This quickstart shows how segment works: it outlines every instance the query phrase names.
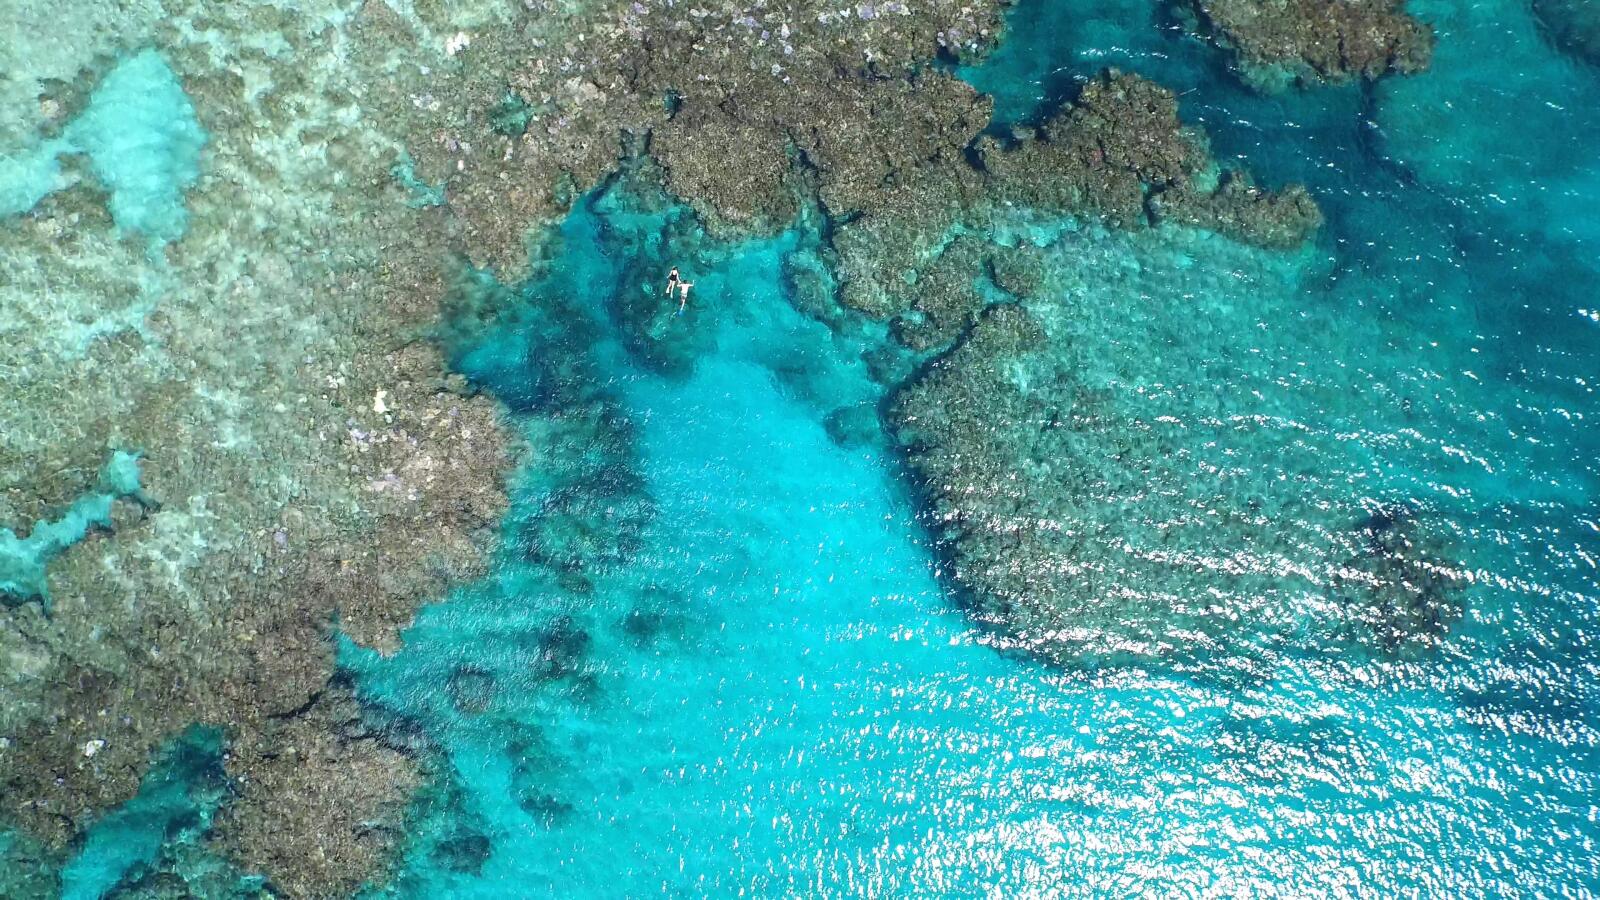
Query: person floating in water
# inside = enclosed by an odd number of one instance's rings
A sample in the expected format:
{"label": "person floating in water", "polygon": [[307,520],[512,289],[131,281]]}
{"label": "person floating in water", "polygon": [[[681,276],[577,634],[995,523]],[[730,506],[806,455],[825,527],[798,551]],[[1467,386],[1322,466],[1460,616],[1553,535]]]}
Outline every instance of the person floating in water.
{"label": "person floating in water", "polygon": [[673,267],[669,273],[664,293],[670,297],[675,291],[679,294],[680,307],[674,315],[681,314],[686,306],[689,290],[693,287],[693,283],[682,281],[678,267]]}

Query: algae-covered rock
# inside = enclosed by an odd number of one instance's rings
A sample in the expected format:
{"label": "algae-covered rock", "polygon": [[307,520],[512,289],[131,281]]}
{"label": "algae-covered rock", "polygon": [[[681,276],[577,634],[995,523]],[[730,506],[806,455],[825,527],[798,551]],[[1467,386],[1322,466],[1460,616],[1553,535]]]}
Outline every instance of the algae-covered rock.
{"label": "algae-covered rock", "polygon": [[1217,188],[1209,192],[1195,190],[1186,185],[1151,196],[1150,207],[1155,219],[1203,228],[1246,243],[1269,248],[1290,249],[1300,246],[1321,227],[1323,220],[1320,210],[1303,186],[1291,185],[1278,192],[1269,192],[1256,187],[1248,173],[1236,171],[1225,174]]}
{"label": "algae-covered rock", "polygon": [[346,896],[379,872],[391,842],[400,831],[405,810],[421,774],[414,760],[384,742],[380,733],[366,726],[347,688],[335,687],[318,696],[307,710],[269,726],[249,742],[234,742],[228,765],[236,795],[220,819],[216,841],[247,869],[270,874],[269,890],[290,897]]}
{"label": "algae-covered rock", "polygon": [[1390,72],[1409,74],[1425,70],[1430,63],[1434,42],[1433,29],[1406,13],[1400,0],[1190,0],[1202,24],[1216,42],[1234,53],[1245,79],[1263,88],[1278,88],[1293,80],[1341,82],[1356,78],[1374,79]]}

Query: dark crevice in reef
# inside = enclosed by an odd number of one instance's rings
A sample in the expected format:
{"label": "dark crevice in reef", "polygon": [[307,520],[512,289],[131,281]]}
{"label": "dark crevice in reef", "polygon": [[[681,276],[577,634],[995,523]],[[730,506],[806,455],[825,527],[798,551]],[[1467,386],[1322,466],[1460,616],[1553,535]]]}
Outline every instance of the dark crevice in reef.
{"label": "dark crevice in reef", "polygon": [[324,690],[317,690],[308,696],[303,704],[293,709],[277,712],[268,713],[268,719],[279,720],[292,719],[300,717],[308,713],[322,698],[324,694]]}

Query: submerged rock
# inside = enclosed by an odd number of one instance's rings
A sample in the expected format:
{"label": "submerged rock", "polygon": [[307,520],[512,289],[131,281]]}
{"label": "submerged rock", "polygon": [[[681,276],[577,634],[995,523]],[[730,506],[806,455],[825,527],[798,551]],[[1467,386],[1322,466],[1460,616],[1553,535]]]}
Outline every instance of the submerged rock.
{"label": "submerged rock", "polygon": [[468,831],[454,834],[442,839],[435,845],[430,857],[433,863],[446,871],[469,875],[477,875],[494,850],[491,841],[481,833]]}
{"label": "submerged rock", "polygon": [[641,594],[636,605],[629,609],[618,624],[622,633],[631,644],[642,648],[684,636],[689,619],[684,610],[689,603],[683,595],[653,587]]}
{"label": "submerged rock", "polygon": [[448,689],[453,707],[464,714],[479,714],[488,710],[495,699],[498,688],[493,673],[471,666],[459,667],[451,676],[448,685]]}
{"label": "submerged rock", "polygon": [[855,194],[856,216],[837,225],[832,241],[839,257],[842,302],[877,319],[899,316],[894,333],[906,345],[922,351],[949,344],[985,301],[973,281],[988,269],[1020,291],[1029,291],[1024,252],[990,243],[988,223],[1026,207],[1043,216],[1089,218],[1131,230],[1160,220],[1207,228],[1248,243],[1289,249],[1302,243],[1322,224],[1316,205],[1303,188],[1295,185],[1275,193],[1256,188],[1246,172],[1229,172],[1219,179],[1203,136],[1183,126],[1173,92],[1138,76],[1111,70],[1085,83],[1078,97],[1037,129],[1021,129],[1011,142],[961,131],[972,144],[972,157],[953,149],[897,173],[892,185]]}
{"label": "submerged rock", "polygon": [[554,785],[567,764],[542,740],[532,737],[516,740],[509,748],[508,758],[512,761],[511,787],[517,804],[537,824],[546,828],[556,827],[570,818],[575,811],[575,806],[555,792]]}
{"label": "submerged rock", "polygon": [[1273,90],[1292,82],[1345,81],[1357,78],[1374,79],[1390,72],[1409,74],[1425,70],[1430,63],[1435,39],[1431,27],[1404,12],[1402,0],[1189,0],[1200,24],[1217,43],[1233,53],[1247,82]]}
{"label": "submerged rock", "polygon": [[592,649],[593,640],[588,631],[571,616],[559,616],[548,625],[538,639],[538,651],[535,677],[550,680],[568,678],[580,672]]}
{"label": "submerged rock", "polygon": [[227,765],[236,796],[219,817],[218,842],[249,871],[269,873],[273,893],[290,897],[347,896],[382,867],[392,838],[399,833],[406,806],[421,779],[413,759],[385,743],[381,733],[358,725],[362,713],[345,688],[330,688],[301,713],[279,720],[250,743],[234,741]]}
{"label": "submerged rock", "polygon": [[[1263,353],[1282,359],[1314,358],[1321,325],[1296,328],[1293,343],[1275,344],[1207,320],[1241,304],[1298,295],[1302,279],[1316,275],[1272,254],[1194,232],[1164,236],[1103,230],[1076,232],[1039,251],[1043,287],[1028,299],[988,306],[954,347],[926,364],[895,394],[889,412],[890,427],[918,481],[927,522],[945,560],[944,568],[978,620],[993,626],[992,642],[1077,668],[1128,664],[1198,673],[1215,670],[1270,672],[1284,654],[1392,653],[1436,647],[1465,606],[1459,576],[1422,518],[1389,511],[1349,530],[1351,509],[1360,509],[1361,468],[1322,475],[1317,469],[1335,436],[1300,423],[1305,413],[1286,406],[1262,414],[1258,394],[1281,370],[1239,366],[1240,355]],[[1326,493],[1308,501],[1304,482],[1290,488],[1252,477],[1257,468],[1294,472]]]}
{"label": "submerged rock", "polygon": [[1532,11],[1555,45],[1575,57],[1595,65],[1600,65],[1600,5],[1590,0],[1532,0]]}
{"label": "submerged rock", "polygon": [[866,404],[839,408],[825,418],[825,428],[831,440],[840,447],[851,449],[877,445],[882,439],[882,430],[876,410]]}
{"label": "submerged rock", "polygon": [[1357,525],[1356,531],[1362,546],[1341,570],[1334,586],[1341,601],[1353,607],[1354,614],[1372,630],[1369,639],[1385,651],[1393,652],[1414,644],[1429,646],[1436,644],[1465,611],[1460,589],[1465,577],[1447,556],[1441,537],[1433,533],[1409,504],[1381,506]]}

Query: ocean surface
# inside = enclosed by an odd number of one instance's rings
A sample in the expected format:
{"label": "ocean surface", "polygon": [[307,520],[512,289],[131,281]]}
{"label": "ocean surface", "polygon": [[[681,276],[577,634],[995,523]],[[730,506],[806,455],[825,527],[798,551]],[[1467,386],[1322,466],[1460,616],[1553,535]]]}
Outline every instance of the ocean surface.
{"label": "ocean surface", "polygon": [[[1131,234],[1019,214],[1014,240],[1036,243],[1059,289],[1040,306],[1101,422],[1062,465],[1081,473],[1086,560],[1124,608],[1175,596],[1232,610],[1238,633],[1170,667],[1058,667],[1006,649],[967,616],[917,513],[912,482],[890,437],[871,428],[840,441],[833,409],[885,402],[860,359],[870,333],[850,339],[796,310],[785,266],[821,266],[820,225],[807,216],[778,238],[726,243],[704,234],[688,212],[626,173],[587,196],[540,242],[532,276],[518,285],[467,272],[440,338],[458,369],[506,403],[526,441],[492,574],[425,608],[393,657],[343,644],[339,661],[375,714],[403,724],[442,761],[420,800],[396,878],[371,896],[1134,896],[1583,897],[1600,893],[1600,421],[1600,69],[1555,49],[1521,0],[1412,3],[1440,34],[1433,70],[1419,76],[1261,96],[1245,87],[1215,54],[1138,0],[1023,0],[998,51],[959,75],[993,96],[1002,121],[1037,121],[1105,65],[1145,74],[1179,93],[1184,119],[1207,129],[1216,158],[1246,164],[1265,185],[1306,182],[1328,218],[1314,245],[1294,254],[1248,249],[1215,236],[1165,229]],[[1395,651],[1331,639],[1330,533],[1400,508],[1429,546],[1455,607],[1428,643]],[[63,877],[76,896],[99,896],[161,836],[194,841],[219,801],[201,751],[186,775],[152,774],[153,789],[90,833]],[[684,313],[657,298],[659,271],[677,263],[696,283]]]}

